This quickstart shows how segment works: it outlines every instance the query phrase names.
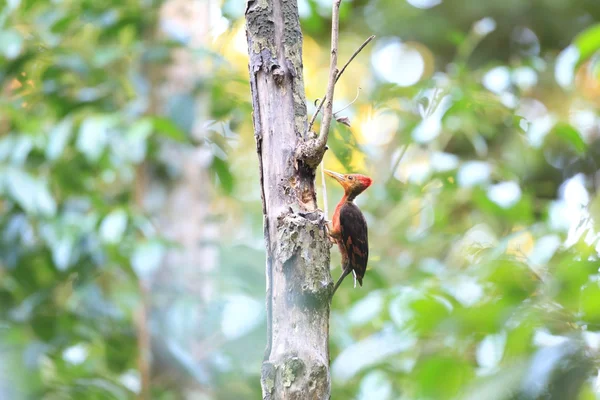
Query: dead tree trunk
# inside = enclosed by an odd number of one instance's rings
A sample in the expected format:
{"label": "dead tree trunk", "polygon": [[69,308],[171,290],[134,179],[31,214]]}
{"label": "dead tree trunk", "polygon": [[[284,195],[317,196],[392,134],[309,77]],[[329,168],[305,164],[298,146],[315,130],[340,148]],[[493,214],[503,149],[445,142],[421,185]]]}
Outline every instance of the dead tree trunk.
{"label": "dead tree trunk", "polygon": [[[330,391],[328,333],[329,321],[329,297],[332,287],[329,265],[330,245],[326,235],[324,215],[317,209],[315,187],[315,169],[322,158],[324,148],[306,152],[306,147],[315,140],[307,135],[307,111],[303,84],[302,39],[296,0],[248,0],[246,11],[250,78],[253,106],[253,119],[260,169],[262,191],[266,250],[268,336],[261,381],[264,399],[329,399]],[[308,159],[305,154],[317,154]]]}

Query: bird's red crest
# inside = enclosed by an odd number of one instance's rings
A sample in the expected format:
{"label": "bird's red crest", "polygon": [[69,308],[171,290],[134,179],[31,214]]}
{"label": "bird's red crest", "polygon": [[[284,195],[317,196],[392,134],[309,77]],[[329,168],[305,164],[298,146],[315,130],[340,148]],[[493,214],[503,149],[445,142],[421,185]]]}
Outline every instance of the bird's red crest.
{"label": "bird's red crest", "polygon": [[366,190],[372,183],[372,179],[366,176],[362,175],[358,175],[357,178],[362,184]]}

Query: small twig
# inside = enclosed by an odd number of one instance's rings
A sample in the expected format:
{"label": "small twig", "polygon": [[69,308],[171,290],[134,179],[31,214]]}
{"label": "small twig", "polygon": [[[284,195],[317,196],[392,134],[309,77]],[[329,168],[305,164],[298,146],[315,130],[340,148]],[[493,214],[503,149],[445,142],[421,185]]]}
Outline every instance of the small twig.
{"label": "small twig", "polygon": [[430,101],[426,110],[425,111],[425,115],[423,118],[423,120],[431,116],[439,104],[440,100],[439,94],[441,93],[440,88],[436,87],[433,92],[431,97],[431,101]]}
{"label": "small twig", "polygon": [[376,37],[375,35],[372,35],[364,41],[362,45],[356,50],[340,71],[337,77],[335,82],[337,83],[337,80],[338,82],[340,76],[341,76],[348,66],[364,47]]}
{"label": "small twig", "polygon": [[333,113],[334,116],[339,113],[343,111],[349,107],[356,102],[359,96],[361,88],[359,86],[357,89],[357,93],[355,97],[350,103],[343,107],[341,109],[334,112]]}
{"label": "small twig", "polygon": [[391,174],[388,180],[393,178],[397,169],[409,146],[407,143],[403,148],[399,156],[398,157],[395,161],[393,166],[391,170]]}
{"label": "small twig", "polygon": [[323,98],[319,103],[319,104],[309,123],[308,127],[307,132],[310,132],[311,129],[316,119],[316,118],[320,111],[325,101],[325,98]]}
{"label": "small twig", "polygon": [[317,116],[319,113],[325,101],[325,98],[323,98],[320,102],[315,113],[313,115],[309,123],[308,127],[307,132],[310,132],[315,121]]}
{"label": "small twig", "polygon": [[[433,112],[437,105],[438,92],[438,88],[435,88],[432,97],[431,101],[429,103],[427,108],[424,112],[423,120],[431,116]],[[392,165],[391,173],[388,180],[393,178],[399,165],[400,165],[401,161],[406,153],[409,146],[408,144],[403,147],[399,156],[395,161],[393,167]],[[435,101],[435,106],[434,104]]]}
{"label": "small twig", "polygon": [[324,170],[324,166],[322,162],[321,165],[321,173],[322,185],[322,189],[323,195],[322,193],[323,201],[323,208],[326,220],[327,219],[329,218],[328,209],[328,198],[327,193],[326,180]]}
{"label": "small twig", "polygon": [[[337,75],[334,81],[334,86],[348,66],[353,60],[364,48],[370,42],[377,36],[373,35],[364,41],[362,45],[356,50]],[[308,125],[308,131],[310,131],[315,121],[325,102],[326,98],[325,96],[320,102]],[[333,37],[333,31],[332,34]],[[333,50],[333,45],[332,48]],[[325,142],[326,144],[326,139]]]}

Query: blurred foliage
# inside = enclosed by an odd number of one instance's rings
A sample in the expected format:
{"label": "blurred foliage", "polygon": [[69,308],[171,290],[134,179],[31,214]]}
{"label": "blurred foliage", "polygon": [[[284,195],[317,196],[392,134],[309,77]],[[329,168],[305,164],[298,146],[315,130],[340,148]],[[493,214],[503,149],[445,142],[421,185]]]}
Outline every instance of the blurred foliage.
{"label": "blurred foliage", "polygon": [[[350,119],[351,128],[335,123],[325,162],[328,169],[368,173],[376,183],[357,200],[369,221],[372,253],[363,289],[354,289],[346,282],[334,298],[331,325],[333,399],[600,399],[596,377],[600,344],[600,288],[598,278],[600,123],[600,4],[595,1],[359,0],[343,2],[340,57],[344,61],[367,36],[375,33],[379,38],[356,59],[338,85],[335,110],[350,103],[361,86],[358,101],[339,114]],[[143,165],[168,184],[178,179],[178,159],[166,159],[162,150],[169,145],[207,149],[212,218],[218,227],[217,248],[220,265],[207,279],[214,287],[213,296],[199,311],[193,300],[163,279],[153,290],[151,302],[177,304],[157,309],[150,322],[155,364],[166,363],[173,377],[154,376],[151,398],[174,399],[183,397],[182,380],[196,382],[204,399],[252,399],[260,397],[259,373],[264,345],[264,261],[260,196],[252,131],[242,13],[239,1],[213,1],[214,21],[208,48],[193,49],[196,59],[211,67],[190,86],[193,94],[156,97],[156,85],[175,48],[193,47],[187,40],[159,39],[159,3],[151,1],[8,0],[0,11],[0,294],[0,399],[130,399],[140,391],[138,314],[144,301],[143,290],[167,251],[179,245],[165,241],[152,223],[157,211],[141,208],[138,172]],[[321,95],[327,75],[330,5],[328,1],[299,0],[305,39],[305,77],[309,105]],[[195,110],[204,102],[212,119],[200,122],[207,133],[200,139],[192,138]],[[328,184],[330,210],[342,192],[333,184]],[[332,274],[338,275],[339,255],[333,250]],[[190,336],[199,340],[198,349],[188,349]],[[199,318],[202,329],[189,328]]]}
{"label": "blurred foliage", "polygon": [[2,214],[0,218],[0,294],[2,301],[0,334],[3,350],[0,398],[60,398],[119,399],[132,398],[139,389],[137,335],[133,316],[139,305],[138,278],[132,258],[140,246],[153,235],[148,229],[149,221],[136,209],[135,188],[136,169],[143,161],[155,159],[160,137],[186,140],[159,120],[147,117],[149,85],[144,76],[143,63],[162,49],[145,41],[156,25],[156,5],[135,1],[98,3],[87,1],[46,2],[30,1],[10,1],[3,6],[0,18],[0,80],[3,95],[0,101],[0,187]]}

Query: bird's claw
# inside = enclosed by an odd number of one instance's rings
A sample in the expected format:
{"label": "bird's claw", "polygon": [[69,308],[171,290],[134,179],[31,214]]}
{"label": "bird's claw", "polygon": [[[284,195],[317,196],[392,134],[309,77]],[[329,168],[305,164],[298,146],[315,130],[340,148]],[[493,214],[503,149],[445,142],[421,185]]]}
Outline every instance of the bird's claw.
{"label": "bird's claw", "polygon": [[331,230],[330,221],[329,221],[325,219],[326,223],[325,227],[328,238],[331,243],[336,244],[337,242],[335,238],[331,235]]}
{"label": "bird's claw", "polygon": [[317,209],[316,212],[318,212],[320,216],[319,221],[319,222],[323,223],[327,223],[329,222],[326,215],[324,214],[323,210],[319,209]]}

